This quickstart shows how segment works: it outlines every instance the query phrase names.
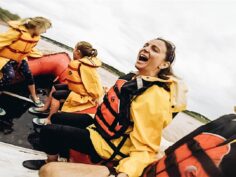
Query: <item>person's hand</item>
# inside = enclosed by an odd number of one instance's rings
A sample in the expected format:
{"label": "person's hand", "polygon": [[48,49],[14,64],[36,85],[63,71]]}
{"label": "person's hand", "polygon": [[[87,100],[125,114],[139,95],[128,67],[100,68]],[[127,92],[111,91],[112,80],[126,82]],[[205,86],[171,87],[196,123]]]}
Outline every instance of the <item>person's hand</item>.
{"label": "person's hand", "polygon": [[48,118],[44,120],[44,125],[46,125],[51,124],[50,118],[49,120]]}

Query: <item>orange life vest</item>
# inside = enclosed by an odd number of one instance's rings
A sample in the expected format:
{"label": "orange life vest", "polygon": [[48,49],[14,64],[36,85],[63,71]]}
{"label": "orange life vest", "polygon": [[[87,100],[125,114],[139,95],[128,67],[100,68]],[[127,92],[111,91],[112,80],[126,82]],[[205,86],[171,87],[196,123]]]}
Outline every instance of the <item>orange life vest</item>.
{"label": "orange life vest", "polygon": [[116,134],[116,130],[117,132],[121,131],[122,126],[119,124],[118,119],[119,114],[120,98],[119,98],[121,91],[122,86],[129,80],[131,80],[134,75],[132,73],[131,77],[126,78],[122,79],[118,79],[113,87],[111,87],[104,97],[103,102],[98,108],[95,117],[96,124],[97,129],[104,130],[99,132],[102,133],[104,137],[114,137]]}
{"label": "orange life vest", "polygon": [[144,171],[142,177],[199,177],[236,177],[236,171],[234,167],[236,163],[236,123],[233,121],[236,119],[236,115],[226,115],[206,125],[204,125],[194,131],[177,142],[172,146],[166,150],[166,155],[161,159],[148,166]]}
{"label": "orange life vest", "polygon": [[[103,99],[103,103],[98,107],[95,117],[95,123],[97,131],[102,135],[104,139],[112,139],[117,138],[123,135],[127,129],[132,123],[130,119],[130,107],[131,103],[134,99],[134,98],[142,93],[147,89],[155,84],[162,86],[163,83],[155,81],[155,82],[146,81],[140,78],[132,79],[135,75],[134,73],[131,73],[119,78],[114,85],[106,94]],[[140,89],[138,85],[138,81],[142,82],[142,86]]]}
{"label": "orange life vest", "polygon": [[70,90],[80,94],[81,95],[83,95],[87,93],[87,92],[82,82],[80,74],[80,69],[81,63],[77,60],[73,60],[75,61],[71,61],[68,66],[67,71],[67,75],[66,79],[68,83],[68,87]]}
{"label": "orange life vest", "polygon": [[29,55],[31,51],[36,45],[39,40],[40,40],[40,36],[37,36],[33,37],[25,30],[21,29],[23,28],[11,27],[20,32],[19,38],[14,41],[9,45],[4,47],[0,50],[0,57],[4,57],[5,58],[14,60],[18,62],[19,62]]}

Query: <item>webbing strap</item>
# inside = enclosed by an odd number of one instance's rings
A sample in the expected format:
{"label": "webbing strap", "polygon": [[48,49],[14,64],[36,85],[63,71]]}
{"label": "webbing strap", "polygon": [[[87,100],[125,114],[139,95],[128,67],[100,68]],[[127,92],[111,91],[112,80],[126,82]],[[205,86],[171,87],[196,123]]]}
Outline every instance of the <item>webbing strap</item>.
{"label": "webbing strap", "polygon": [[109,130],[114,132],[115,130],[111,128],[111,127],[108,123],[103,116],[101,112],[101,108],[100,105],[97,109],[96,116],[98,116],[103,123],[104,123],[106,127],[108,127]]}
{"label": "webbing strap", "polygon": [[120,99],[120,92],[116,83],[113,87],[114,91],[119,99]]}
{"label": "webbing strap", "polygon": [[113,153],[110,158],[106,160],[103,162],[101,163],[104,164],[105,164],[113,160],[116,156],[116,155],[120,155],[123,159],[124,158],[128,156],[126,155],[121,152],[120,151],[122,147],[126,141],[129,135],[125,134],[124,134],[122,139],[118,146],[117,147],[112,143],[111,142],[111,141],[105,139],[109,146],[112,148],[113,152]]}
{"label": "webbing strap", "polygon": [[15,53],[28,54],[30,52],[25,52],[11,48],[10,46],[6,46],[6,48],[8,48],[11,52]]}
{"label": "webbing strap", "polygon": [[103,101],[103,102],[105,105],[115,118],[119,115],[114,111],[109,102],[108,97],[109,96],[105,95]]}
{"label": "webbing strap", "polygon": [[181,174],[179,170],[176,158],[176,155],[173,153],[171,154],[170,155],[166,157],[165,161],[166,171],[168,174],[168,176],[173,177],[171,176],[177,177],[181,177]]}
{"label": "webbing strap", "polygon": [[114,131],[117,124],[119,122],[118,115],[113,109],[110,104],[108,100],[107,94],[106,96],[105,94],[103,101],[103,102],[108,110],[109,110],[114,117],[114,119],[112,123],[109,128],[109,130],[110,130]]}
{"label": "webbing strap", "polygon": [[187,142],[188,149],[192,152],[192,154],[198,161],[201,165],[204,170],[208,175],[208,176],[213,177],[224,177],[224,176],[220,170],[212,160],[206,153],[202,148],[198,142],[195,140],[193,139]]}

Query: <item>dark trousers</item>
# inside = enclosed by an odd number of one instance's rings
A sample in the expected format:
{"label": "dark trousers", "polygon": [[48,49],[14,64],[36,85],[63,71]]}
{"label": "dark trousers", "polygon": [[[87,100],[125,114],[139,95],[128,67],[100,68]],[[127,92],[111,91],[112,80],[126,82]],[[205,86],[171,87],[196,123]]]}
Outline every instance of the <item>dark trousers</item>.
{"label": "dark trousers", "polygon": [[99,162],[101,159],[94,148],[92,143],[90,137],[89,131],[85,128],[88,126],[92,124],[93,122],[93,118],[86,114],[61,113],[55,113],[51,119],[52,123],[53,124],[42,127],[40,134],[40,142],[45,152],[50,155],[54,155],[58,154],[62,152],[69,151],[69,149],[74,149],[80,152],[90,155],[91,159],[94,163]]}
{"label": "dark trousers", "polygon": [[67,84],[56,84],[55,83],[54,88],[57,90],[52,93],[52,97],[58,100],[65,99],[68,97],[71,91],[69,89]]}
{"label": "dark trousers", "polygon": [[[5,65],[4,66],[1,71],[3,75],[3,76],[0,80],[0,86],[8,85],[15,77],[15,70],[18,66],[17,67],[18,63],[16,61],[12,60],[11,60]],[[26,60],[22,60],[20,65],[18,69],[23,75],[28,86],[29,85],[33,85],[34,83],[33,75],[32,74],[29,68],[28,63]]]}

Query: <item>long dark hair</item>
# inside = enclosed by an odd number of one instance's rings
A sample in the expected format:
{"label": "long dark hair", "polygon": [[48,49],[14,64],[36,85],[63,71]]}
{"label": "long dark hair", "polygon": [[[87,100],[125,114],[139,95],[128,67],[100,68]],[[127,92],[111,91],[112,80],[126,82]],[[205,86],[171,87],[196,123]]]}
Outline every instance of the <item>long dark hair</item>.
{"label": "long dark hair", "polygon": [[158,77],[162,79],[166,80],[170,77],[167,76],[171,76],[174,75],[172,68],[172,63],[174,62],[175,58],[175,49],[176,49],[175,45],[171,42],[162,38],[156,38],[156,40],[160,40],[164,42],[166,46],[166,48],[167,48],[165,61],[166,61],[170,62],[170,66],[167,68],[163,69],[162,68],[158,74]]}

